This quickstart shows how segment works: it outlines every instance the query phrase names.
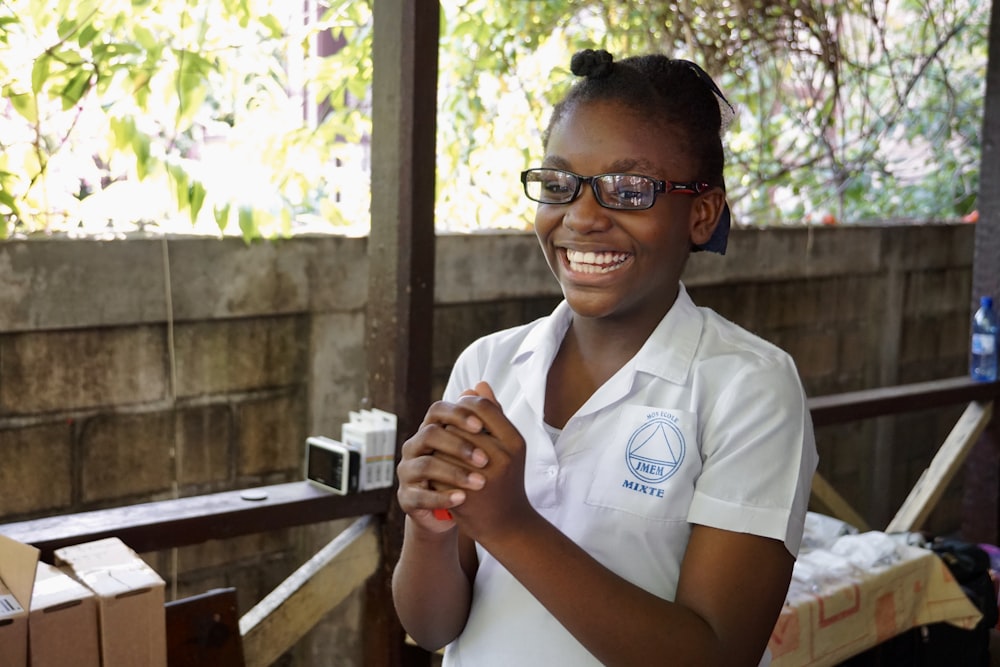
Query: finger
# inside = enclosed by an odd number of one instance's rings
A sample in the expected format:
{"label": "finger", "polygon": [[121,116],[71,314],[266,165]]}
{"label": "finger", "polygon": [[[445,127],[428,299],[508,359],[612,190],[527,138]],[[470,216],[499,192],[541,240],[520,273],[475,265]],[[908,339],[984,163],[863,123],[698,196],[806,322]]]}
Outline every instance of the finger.
{"label": "finger", "polygon": [[431,512],[438,509],[449,509],[457,507],[466,501],[466,494],[464,490],[451,488],[442,491],[413,486],[399,489],[398,497],[400,506],[406,513],[421,511]]}
{"label": "finger", "polygon": [[405,442],[402,448],[402,458],[407,461],[427,455],[445,454],[469,468],[483,468],[488,462],[488,455],[465,435],[464,429],[453,428],[437,423],[425,423],[414,436]]}
{"label": "finger", "polygon": [[483,423],[477,415],[465,408],[462,404],[463,400],[476,395],[469,393],[463,393],[458,403],[451,403],[440,401],[432,405],[425,416],[424,425],[431,423],[456,427],[470,433],[479,433],[483,428]]}
{"label": "finger", "polygon": [[[493,399],[478,394],[460,398],[459,404],[470,413],[475,415],[484,426],[480,431],[468,437],[469,442],[484,450],[488,456],[492,456],[492,446],[499,446],[501,450],[512,454],[510,444],[520,441],[520,434],[503,412],[501,408]],[[476,436],[489,436],[488,440]]]}
{"label": "finger", "polygon": [[442,490],[448,487],[454,487],[473,490],[478,490],[485,486],[486,478],[479,470],[470,469],[462,460],[441,452],[437,452],[432,456],[435,460],[434,467],[436,471],[439,467],[438,462],[443,463],[450,467],[444,469],[444,473],[437,476],[448,475],[448,480],[432,479],[428,480],[436,490]]}
{"label": "finger", "polygon": [[490,385],[485,380],[477,383],[473,391],[478,395],[492,402],[502,409]]}
{"label": "finger", "polygon": [[445,492],[451,489],[479,490],[485,486],[486,479],[482,472],[470,469],[460,462],[446,455],[428,455],[404,461],[397,467],[397,475],[402,489],[410,488],[424,490],[429,489],[440,492]]}

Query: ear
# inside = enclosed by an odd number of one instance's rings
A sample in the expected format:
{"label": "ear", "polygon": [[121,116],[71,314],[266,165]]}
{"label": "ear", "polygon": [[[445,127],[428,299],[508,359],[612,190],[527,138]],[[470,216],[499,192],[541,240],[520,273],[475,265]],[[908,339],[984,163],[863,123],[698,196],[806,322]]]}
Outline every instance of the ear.
{"label": "ear", "polygon": [[699,246],[708,242],[711,237],[720,218],[726,199],[725,191],[718,186],[697,196],[691,207],[689,222],[690,239],[693,245]]}

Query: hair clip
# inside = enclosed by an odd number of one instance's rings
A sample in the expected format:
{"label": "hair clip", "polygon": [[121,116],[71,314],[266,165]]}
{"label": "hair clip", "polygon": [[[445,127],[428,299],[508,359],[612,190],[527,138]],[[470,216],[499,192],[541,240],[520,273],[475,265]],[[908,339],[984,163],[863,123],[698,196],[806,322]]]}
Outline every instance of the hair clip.
{"label": "hair clip", "polygon": [[700,80],[706,84],[715,96],[720,110],[720,135],[725,133],[735,118],[736,114],[736,110],[728,100],[708,73],[697,64],[691,61],[682,59],[678,59],[677,61],[687,66],[697,75]]}

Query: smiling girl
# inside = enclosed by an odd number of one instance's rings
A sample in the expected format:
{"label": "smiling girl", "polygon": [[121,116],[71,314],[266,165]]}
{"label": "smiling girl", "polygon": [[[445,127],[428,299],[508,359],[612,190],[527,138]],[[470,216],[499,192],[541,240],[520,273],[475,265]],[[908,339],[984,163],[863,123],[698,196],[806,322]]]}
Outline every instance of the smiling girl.
{"label": "smiling girl", "polygon": [[786,593],[799,543],[817,457],[805,399],[793,361],[783,351],[691,301],[680,279],[691,251],[725,251],[730,220],[724,186],[721,134],[733,110],[706,73],[693,63],[657,55],[614,61],[606,51],[576,53],[571,71],[582,78],[556,107],[544,137],[545,159],[521,175],[525,194],[538,203],[534,231],[565,298],[551,315],[528,325],[490,335],[474,343],[458,358],[442,401],[431,406],[418,432],[403,445],[397,500],[407,515],[403,550],[392,581],[397,611],[406,631],[426,649],[446,648],[445,665],[767,665],[766,645]]}

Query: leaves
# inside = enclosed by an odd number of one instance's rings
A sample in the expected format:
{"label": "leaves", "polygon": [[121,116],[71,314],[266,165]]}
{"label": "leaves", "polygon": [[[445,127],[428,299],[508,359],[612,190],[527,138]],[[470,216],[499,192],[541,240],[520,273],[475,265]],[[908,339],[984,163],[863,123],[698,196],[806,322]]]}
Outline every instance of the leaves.
{"label": "leaves", "polygon": [[[542,159],[542,137],[552,106],[575,80],[567,68],[572,51],[603,46],[619,56],[654,51],[700,61],[741,109],[727,137],[729,196],[741,222],[795,222],[820,209],[835,210],[841,220],[908,216],[947,217],[975,208],[989,4],[966,0],[908,0],[889,6],[887,0],[749,0],[714,4],[701,1],[544,0],[498,3],[487,0],[442,0],[439,58],[437,216],[442,225],[462,230],[486,226],[528,226],[532,209],[516,185],[519,170]],[[326,0],[322,17],[298,20],[283,0],[160,0],[51,0],[9,0],[0,6],[0,68],[8,136],[0,136],[10,163],[31,177],[30,187],[10,189],[0,174],[0,225],[7,231],[10,218],[51,229],[53,214],[73,225],[78,192],[98,190],[106,183],[145,180],[170,193],[171,213],[196,223],[201,215],[225,234],[233,217],[242,236],[291,233],[302,216],[339,224],[363,224],[368,215],[368,147],[371,134],[372,0]],[[68,163],[82,170],[68,176]]]}
{"label": "leaves", "polygon": [[230,204],[227,203],[214,209],[213,214],[218,228],[220,232],[224,232],[228,226],[231,208]]}
{"label": "leaves", "polygon": [[8,85],[3,88],[3,96],[9,100],[15,111],[31,124],[37,123],[38,118],[38,111],[34,94],[22,93],[16,92],[12,86]]}
{"label": "leaves", "polygon": [[75,72],[70,80],[61,91],[62,104],[63,110],[69,109],[76,105],[88,90],[91,82],[92,73],[82,68]]}
{"label": "leaves", "polygon": [[36,95],[40,93],[44,84],[49,76],[51,61],[51,56],[46,52],[41,55],[36,59],[32,69],[32,92]]}
{"label": "leaves", "polygon": [[177,76],[177,95],[178,105],[176,125],[178,130],[184,131],[194,120],[195,115],[199,112],[209,93],[207,74],[214,69],[213,63],[199,54],[192,51],[183,50],[176,53],[179,65]]}
{"label": "leaves", "polygon": [[244,239],[249,242],[251,240],[259,236],[259,229],[256,223],[255,213],[252,208],[243,206],[239,208],[238,215],[238,223]]}

